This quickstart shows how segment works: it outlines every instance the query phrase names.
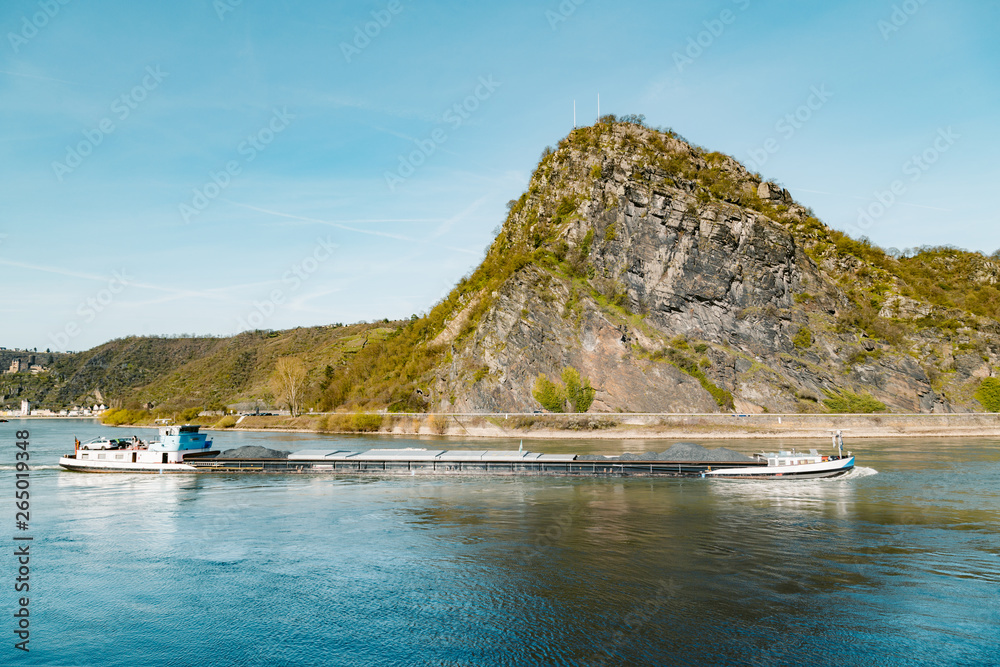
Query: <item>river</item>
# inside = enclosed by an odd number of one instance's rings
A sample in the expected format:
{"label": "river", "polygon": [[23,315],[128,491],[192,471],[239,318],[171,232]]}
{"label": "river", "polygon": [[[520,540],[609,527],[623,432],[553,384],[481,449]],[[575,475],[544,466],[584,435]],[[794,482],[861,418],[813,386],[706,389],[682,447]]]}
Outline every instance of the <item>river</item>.
{"label": "river", "polygon": [[[16,420],[0,425],[0,524],[5,527],[0,586],[0,664],[41,665],[688,665],[810,665],[1000,664],[1000,441],[992,439],[897,439],[848,441],[860,467],[843,479],[801,481],[432,477],[354,479],[313,476],[80,474],[57,469],[58,454],[72,450],[73,437],[149,435],[147,430],[107,429],[87,420]],[[279,448],[411,446],[483,449],[483,441],[434,438],[387,438],[215,432],[216,449],[256,444]],[[13,535],[30,536],[30,653],[15,650],[18,602]],[[524,441],[526,450],[553,452],[663,451],[674,441]],[[15,431],[30,430],[30,528],[15,530]],[[748,453],[778,442],[729,442],[724,445]],[[517,448],[518,442],[488,441],[489,448]],[[826,449],[828,443],[785,442]]]}

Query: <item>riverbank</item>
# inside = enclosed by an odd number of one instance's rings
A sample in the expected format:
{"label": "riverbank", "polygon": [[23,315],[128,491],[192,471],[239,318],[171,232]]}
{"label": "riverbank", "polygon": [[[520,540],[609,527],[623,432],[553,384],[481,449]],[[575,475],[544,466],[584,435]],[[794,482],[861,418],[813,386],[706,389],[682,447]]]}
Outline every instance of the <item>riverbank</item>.
{"label": "riverbank", "polygon": [[[313,414],[298,416],[244,416],[234,425],[231,417],[224,422],[217,417],[203,417],[192,421],[207,430],[226,431],[343,434],[452,436],[477,438],[592,439],[695,439],[716,440],[827,437],[832,430],[842,430],[852,438],[943,437],[1000,437],[1000,413],[928,414],[799,414],[793,415],[675,414],[633,414],[611,413],[585,414],[387,414],[380,413]],[[22,419],[88,419],[92,418],[12,417],[11,422]],[[151,428],[155,425],[142,423],[122,426]]]}
{"label": "riverbank", "polygon": [[483,438],[587,439],[720,439],[816,438],[827,437],[832,430],[842,430],[852,438],[917,437],[1000,437],[1000,414],[833,415],[633,414],[597,414],[358,414],[246,417],[230,428],[213,429],[265,432],[309,432],[338,434],[429,435]]}

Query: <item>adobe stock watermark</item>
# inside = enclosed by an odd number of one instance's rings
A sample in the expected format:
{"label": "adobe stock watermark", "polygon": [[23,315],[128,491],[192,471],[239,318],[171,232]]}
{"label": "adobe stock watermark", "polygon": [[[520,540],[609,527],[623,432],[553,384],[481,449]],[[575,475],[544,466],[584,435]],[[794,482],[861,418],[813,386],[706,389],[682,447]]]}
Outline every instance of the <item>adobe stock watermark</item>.
{"label": "adobe stock watermark", "polygon": [[559,4],[555,11],[549,9],[545,13],[545,17],[553,31],[557,30],[558,25],[565,22],[576,12],[577,8],[586,2],[586,0],[563,0]]}
{"label": "adobe stock watermark", "polygon": [[913,155],[903,163],[901,170],[906,179],[896,179],[889,185],[888,189],[876,191],[873,195],[873,199],[867,206],[859,208],[856,226],[862,233],[869,229],[891,209],[908,190],[908,185],[918,182],[923,176],[956,142],[961,136],[949,128],[939,128],[937,135],[931,144],[921,152]]}
{"label": "adobe stock watermark", "polygon": [[[786,141],[792,139],[799,130],[812,119],[815,113],[820,110],[834,94],[827,89],[826,84],[810,87],[810,93],[803,104],[777,121],[774,127],[780,138]],[[778,152],[782,146],[780,140],[772,136],[764,141],[760,148],[748,150],[750,161],[758,171],[766,164],[770,157]]]}
{"label": "adobe stock watermark", "polygon": [[40,0],[37,4],[39,11],[33,13],[30,17],[26,15],[22,16],[21,25],[19,32],[8,32],[7,36],[12,49],[15,54],[19,54],[20,48],[36,36],[60,13],[62,7],[68,4],[72,0]]}
{"label": "adobe stock watermark", "polygon": [[[685,67],[691,65],[707,51],[724,33],[727,27],[736,22],[739,14],[728,8],[721,11],[717,18],[703,21],[705,29],[688,38],[686,48],[682,51],[674,51],[673,59],[678,72],[682,73]],[[752,0],[731,0],[741,12],[749,8]]]}
{"label": "adobe stock watermark", "polygon": [[536,531],[533,548],[529,549],[523,548],[519,550],[522,566],[531,565],[532,561],[541,556],[545,550],[562,540],[572,525],[574,517],[581,508],[575,507],[560,515],[544,530]]}
{"label": "adobe stock watermark", "polygon": [[680,589],[672,577],[668,580],[659,580],[655,595],[632,608],[622,619],[622,627],[615,631],[601,647],[601,652],[594,655],[588,660],[583,663],[586,667],[595,667],[613,664],[619,664],[619,658],[615,655],[619,649],[628,643],[629,639],[654,618],[668,601],[675,597]]}
{"label": "adobe stock watermark", "polygon": [[926,4],[928,0],[905,0],[901,3],[892,5],[892,11],[888,20],[882,19],[878,21],[877,26],[882,36],[884,41],[888,41],[890,36],[902,29],[909,21]]}
{"label": "adobe stock watermark", "polygon": [[354,27],[353,41],[349,42],[341,42],[339,46],[347,63],[351,63],[353,58],[361,54],[383,30],[390,25],[394,17],[402,12],[404,8],[400,0],[390,0],[384,9],[370,11],[372,19]]}
{"label": "adobe stock watermark", "polygon": [[78,336],[82,331],[80,322],[87,324],[91,323],[113,303],[117,295],[133,282],[124,269],[112,273],[112,277],[108,281],[106,287],[100,290],[94,295],[79,303],[75,313],[81,320],[74,319],[70,320],[58,331],[50,333],[49,337],[56,349],[68,350],[70,341]]}
{"label": "adobe stock watermark", "polygon": [[241,331],[261,329],[263,324],[284,304],[289,296],[296,291],[332,257],[334,250],[338,247],[329,236],[322,238],[318,238],[312,252],[300,261],[293,264],[281,277],[281,281],[284,288],[276,288],[269,293],[267,298],[260,301],[252,301],[253,309],[246,317],[238,317],[238,323]]}
{"label": "adobe stock watermark", "polygon": [[195,535],[193,542],[187,546],[188,553],[195,558],[208,558],[214,555],[211,547],[221,544],[225,547],[230,547],[236,541],[231,539],[229,533],[246,525],[245,518],[252,506],[247,500],[239,500],[227,504],[226,509],[214,512],[211,524],[204,527],[199,535]]}
{"label": "adobe stock watermark", "polygon": [[276,136],[284,131],[295,118],[285,107],[280,110],[274,109],[271,119],[261,128],[238,144],[236,152],[240,159],[229,160],[219,171],[210,171],[207,180],[199,187],[193,189],[190,201],[180,203],[177,208],[184,223],[189,224],[192,218],[200,214],[231,185],[233,178],[241,174],[245,165],[250,163],[275,140]]}
{"label": "adobe stock watermark", "polygon": [[53,161],[51,165],[59,183],[76,169],[102,144],[106,137],[110,135],[118,128],[114,119],[120,123],[126,121],[152,91],[156,90],[169,74],[161,71],[160,66],[146,66],[146,74],[140,83],[127,92],[114,99],[110,106],[110,111],[113,116],[108,116],[100,120],[94,128],[82,130],[83,139],[75,144],[66,146],[66,155],[63,161]]}
{"label": "adobe stock watermark", "polygon": [[227,14],[234,12],[238,7],[242,5],[243,0],[213,0],[213,8],[215,11],[220,22],[224,21]]}
{"label": "adobe stock watermark", "polygon": [[[427,138],[413,140],[416,148],[407,154],[398,155],[398,165],[395,171],[384,171],[384,177],[389,190],[393,192],[417,171],[438,148],[448,140],[449,134],[442,126],[432,130]],[[479,77],[477,86],[471,94],[445,111],[441,121],[451,126],[453,131],[459,129],[485,101],[489,99],[502,84],[494,80],[492,75]]]}

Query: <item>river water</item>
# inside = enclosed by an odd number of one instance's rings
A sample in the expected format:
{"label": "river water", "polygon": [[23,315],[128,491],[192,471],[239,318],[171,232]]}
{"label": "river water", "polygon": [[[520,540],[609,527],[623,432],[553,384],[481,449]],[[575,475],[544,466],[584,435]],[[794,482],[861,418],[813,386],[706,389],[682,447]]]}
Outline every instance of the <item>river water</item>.
{"label": "river water", "polygon": [[[812,664],[819,665],[1000,664],[1000,441],[991,439],[848,441],[861,466],[844,479],[804,481],[764,481],[526,478],[368,478],[79,474],[56,469],[58,455],[72,449],[72,436],[133,435],[86,421],[13,420],[0,426],[0,535],[7,545],[0,560],[0,664],[41,665],[732,665]],[[280,448],[407,446],[483,449],[484,441],[431,438],[380,438],[227,432],[214,434],[219,450],[251,443]],[[30,535],[30,654],[14,649],[17,601],[13,535]],[[16,429],[30,430],[32,519],[27,533],[15,530],[14,477],[15,435]],[[674,441],[525,441],[526,450],[554,452],[663,451]],[[777,442],[723,443],[748,453]],[[516,442],[488,441],[489,448],[518,448]]]}

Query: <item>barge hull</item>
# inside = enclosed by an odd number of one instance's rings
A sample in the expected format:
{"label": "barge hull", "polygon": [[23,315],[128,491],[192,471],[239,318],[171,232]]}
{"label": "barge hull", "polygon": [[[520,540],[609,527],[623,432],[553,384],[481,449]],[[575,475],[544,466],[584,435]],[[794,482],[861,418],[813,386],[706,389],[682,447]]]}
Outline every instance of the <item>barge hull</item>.
{"label": "barge hull", "polygon": [[731,468],[745,468],[747,463],[636,461],[621,462],[581,461],[441,461],[407,460],[363,461],[354,460],[313,461],[275,459],[215,459],[189,462],[198,473],[280,473],[358,475],[475,475],[508,476],[669,477],[700,477],[707,471]]}

